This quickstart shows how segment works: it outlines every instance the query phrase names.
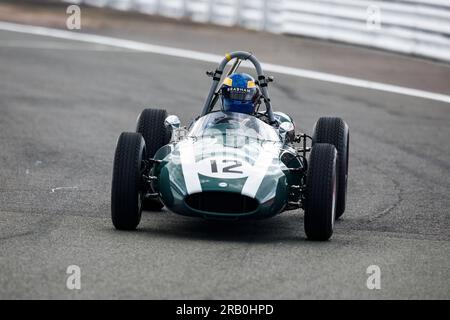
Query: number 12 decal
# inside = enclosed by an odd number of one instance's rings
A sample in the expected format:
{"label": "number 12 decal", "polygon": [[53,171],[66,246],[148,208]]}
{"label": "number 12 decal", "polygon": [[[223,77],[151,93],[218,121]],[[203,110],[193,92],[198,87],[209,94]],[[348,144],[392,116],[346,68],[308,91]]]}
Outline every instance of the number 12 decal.
{"label": "number 12 decal", "polygon": [[[243,171],[239,170],[231,170],[234,169],[242,167],[242,162],[238,160],[232,160],[224,159],[223,158],[222,163],[230,163],[230,162],[234,163],[234,164],[222,167],[221,170],[222,173],[230,173],[243,174]],[[218,170],[217,161],[213,159],[213,160],[209,161],[211,162],[211,171],[212,173],[216,173],[220,172]]]}

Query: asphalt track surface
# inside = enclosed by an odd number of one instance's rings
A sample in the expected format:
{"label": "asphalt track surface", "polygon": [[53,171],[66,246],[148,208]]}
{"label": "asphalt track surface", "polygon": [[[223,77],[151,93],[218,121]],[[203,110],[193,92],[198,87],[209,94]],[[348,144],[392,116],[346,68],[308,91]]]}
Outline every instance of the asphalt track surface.
{"label": "asphalt track surface", "polygon": [[[113,229],[110,219],[110,188],[114,147],[120,132],[133,130],[137,116],[144,106],[163,107],[179,116],[186,125],[200,110],[210,83],[203,71],[215,68],[214,64],[83,43],[2,31],[0,52],[0,298],[87,298],[214,299],[393,298],[450,298],[450,203],[449,182],[450,160],[450,104],[406,96],[275,74],[276,82],[270,87],[274,108],[291,114],[303,131],[310,132],[317,118],[328,114],[343,117],[349,124],[351,132],[348,208],[343,218],[337,222],[332,240],[320,243],[307,241],[303,229],[303,211],[292,211],[268,220],[236,223],[220,223],[182,217],[169,212],[144,212],[139,229],[134,232],[120,232]],[[66,267],[77,264],[81,269],[81,290],[67,290],[66,285]],[[381,290],[367,290],[366,267],[377,264],[381,269]]]}

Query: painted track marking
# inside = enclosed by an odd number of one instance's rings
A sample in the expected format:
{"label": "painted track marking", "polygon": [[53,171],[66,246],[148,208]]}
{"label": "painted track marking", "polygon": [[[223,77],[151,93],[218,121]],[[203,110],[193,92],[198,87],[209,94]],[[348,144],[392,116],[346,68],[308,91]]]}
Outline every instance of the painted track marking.
{"label": "painted track marking", "polygon": [[[223,56],[191,50],[175,48],[111,37],[85,33],[81,33],[45,27],[26,25],[4,22],[0,22],[0,30],[23,33],[76,41],[92,43],[132,50],[164,55],[206,62],[219,63],[223,58]],[[293,76],[362,88],[404,95],[443,102],[450,103],[450,96],[448,95],[382,83],[332,74],[274,64],[262,63],[262,67],[266,71]]]}

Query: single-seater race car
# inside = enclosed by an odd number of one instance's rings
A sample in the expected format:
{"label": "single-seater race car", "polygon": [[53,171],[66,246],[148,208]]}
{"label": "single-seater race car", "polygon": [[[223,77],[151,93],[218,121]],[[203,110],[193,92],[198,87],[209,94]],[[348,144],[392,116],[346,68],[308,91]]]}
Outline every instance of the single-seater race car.
{"label": "single-seater race car", "polygon": [[[342,119],[334,117],[322,117],[316,122],[312,136],[296,132],[294,121],[285,113],[272,111],[267,85],[274,79],[265,76],[259,62],[250,52],[237,51],[226,55],[215,71],[206,73],[212,78],[212,85],[201,113],[188,128],[181,126],[179,118],[160,109],[144,109],[138,118],[136,132],[123,132],[118,139],[114,161],[111,201],[112,221],[117,230],[135,230],[140,221],[142,210],[157,211],[165,207],[175,213],[187,216],[224,220],[255,219],[271,217],[284,211],[302,208],[304,212],[304,227],[307,238],[311,240],[328,240],[333,233],[334,223],[345,211],[349,152],[349,128]],[[246,74],[235,73],[242,61],[250,62],[256,70],[257,80]],[[234,62],[224,77],[225,69],[230,60]],[[220,98],[223,107],[215,108]]]}

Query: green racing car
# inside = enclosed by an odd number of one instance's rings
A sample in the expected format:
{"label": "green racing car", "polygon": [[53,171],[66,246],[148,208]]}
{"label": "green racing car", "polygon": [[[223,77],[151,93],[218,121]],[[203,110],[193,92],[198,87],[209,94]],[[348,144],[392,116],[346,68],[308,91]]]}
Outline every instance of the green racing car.
{"label": "green racing car", "polygon": [[[212,85],[201,113],[188,128],[181,126],[178,117],[160,109],[144,109],[138,118],[136,132],[123,132],[118,139],[114,160],[111,199],[112,222],[117,230],[135,230],[140,221],[142,210],[157,211],[164,207],[177,214],[208,219],[231,220],[268,218],[288,210],[304,209],[304,227],[307,238],[311,240],[328,240],[333,233],[334,223],[345,211],[348,170],[349,144],[349,127],[340,117],[322,117],[315,124],[312,136],[296,131],[294,121],[285,113],[272,110],[267,86],[274,78],[265,76],[259,62],[251,53],[238,51],[227,54],[215,71],[206,73],[212,77]],[[257,80],[247,74],[236,72],[242,61],[250,62],[256,70]],[[225,68],[230,61],[234,62],[224,76]],[[216,109],[219,99],[222,105]]]}

